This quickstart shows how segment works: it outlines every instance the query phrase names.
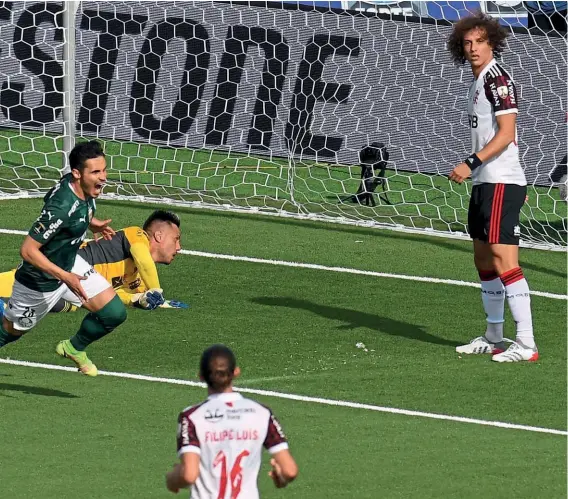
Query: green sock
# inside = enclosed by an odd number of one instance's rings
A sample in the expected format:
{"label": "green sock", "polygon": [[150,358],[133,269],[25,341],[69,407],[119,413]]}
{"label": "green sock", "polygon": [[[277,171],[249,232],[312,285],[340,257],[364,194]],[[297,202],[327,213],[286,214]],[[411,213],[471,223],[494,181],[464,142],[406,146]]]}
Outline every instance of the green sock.
{"label": "green sock", "polygon": [[0,316],[0,348],[10,343],[18,340],[21,336],[16,336],[9,333],[4,329],[2,322],[2,318]]}
{"label": "green sock", "polygon": [[79,331],[69,340],[74,348],[79,351],[84,351],[86,347],[95,341],[100,339],[112,331],[126,320],[127,313],[124,305],[117,295],[112,300],[107,303],[103,308],[96,312],[87,314],[83,320]]}

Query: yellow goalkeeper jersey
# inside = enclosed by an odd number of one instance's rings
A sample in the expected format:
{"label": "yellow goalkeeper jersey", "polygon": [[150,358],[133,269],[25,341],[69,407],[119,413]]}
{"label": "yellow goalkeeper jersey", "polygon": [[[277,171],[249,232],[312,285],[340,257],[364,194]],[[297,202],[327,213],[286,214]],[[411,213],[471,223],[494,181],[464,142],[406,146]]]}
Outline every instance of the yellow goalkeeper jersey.
{"label": "yellow goalkeeper jersey", "polygon": [[111,283],[116,292],[124,303],[130,304],[132,295],[154,288],[160,288],[160,284],[157,269],[149,251],[150,245],[148,235],[139,227],[134,226],[117,231],[111,240],[90,241],[82,246],[78,254],[88,262],[92,264],[97,272],[104,276],[107,281]]}

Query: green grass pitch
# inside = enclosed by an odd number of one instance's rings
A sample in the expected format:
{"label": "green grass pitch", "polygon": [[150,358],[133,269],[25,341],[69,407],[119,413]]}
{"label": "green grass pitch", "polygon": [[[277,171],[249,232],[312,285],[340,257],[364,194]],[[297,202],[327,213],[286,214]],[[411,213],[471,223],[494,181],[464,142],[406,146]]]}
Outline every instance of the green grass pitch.
{"label": "green grass pitch", "polygon": [[[469,287],[185,255],[179,255],[172,265],[159,269],[166,296],[191,303],[190,310],[130,311],[127,322],[88,351],[101,370],[197,381],[198,359],[205,346],[222,341],[235,350],[244,374],[237,386],[566,431],[567,300],[532,296],[535,335],[542,359],[533,364],[498,365],[485,356],[459,357],[454,347],[482,333],[485,323],[478,289]],[[280,417],[300,467],[300,478],[283,491],[272,488],[265,459],[259,482],[262,497],[310,499],[337,497],[376,498],[503,498],[566,497],[566,435],[556,435],[262,396],[257,398]],[[175,461],[176,414],[184,407],[204,399],[204,389],[104,376],[92,379],[74,373],[0,364],[0,498],[73,499],[78,495],[108,499],[168,498],[163,476]],[[210,253],[299,262],[390,273],[477,282],[469,242],[346,226],[180,208],[183,248]],[[83,313],[50,315],[22,340],[1,350],[0,358],[68,365],[53,352],[58,341],[75,333]],[[521,262],[532,290],[566,295],[566,254],[521,249]],[[41,200],[0,201],[0,228],[26,230],[39,212]],[[156,206],[99,201],[97,215],[112,218],[114,228],[140,224]],[[0,234],[0,272],[18,264],[21,235]],[[506,337],[514,336],[514,324],[507,314]],[[355,347],[361,341],[368,351]]]}

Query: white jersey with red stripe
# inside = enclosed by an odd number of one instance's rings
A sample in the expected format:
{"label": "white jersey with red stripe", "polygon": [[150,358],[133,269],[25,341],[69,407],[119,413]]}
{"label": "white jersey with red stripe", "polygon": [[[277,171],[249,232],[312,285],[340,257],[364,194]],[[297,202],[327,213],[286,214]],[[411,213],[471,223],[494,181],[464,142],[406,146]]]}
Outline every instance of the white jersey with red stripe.
{"label": "white jersey with red stripe", "polygon": [[286,438],[278,421],[268,408],[235,392],[211,395],[201,404],[187,408],[179,414],[178,424],[177,448],[179,456],[188,452],[200,454],[200,469],[199,478],[191,490],[191,499],[259,499],[257,484],[263,446],[272,454],[288,449]]}
{"label": "white jersey with red stripe", "polygon": [[[472,153],[477,153],[486,146],[496,134],[498,130],[496,116],[512,113],[518,113],[518,101],[516,88],[512,79],[504,69],[493,59],[482,71],[470,87],[468,95],[468,114],[472,140]],[[526,185],[526,179],[520,163],[516,129],[515,131],[515,141],[509,144],[505,150],[484,163],[472,172],[472,179],[474,184],[489,183],[497,183]]]}

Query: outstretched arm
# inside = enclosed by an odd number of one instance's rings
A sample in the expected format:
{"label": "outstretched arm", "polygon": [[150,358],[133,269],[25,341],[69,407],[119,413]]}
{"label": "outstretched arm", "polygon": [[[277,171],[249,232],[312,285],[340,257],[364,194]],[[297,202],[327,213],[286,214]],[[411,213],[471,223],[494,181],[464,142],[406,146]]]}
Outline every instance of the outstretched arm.
{"label": "outstretched arm", "polygon": [[89,229],[95,234],[95,241],[97,238],[96,234],[101,234],[104,239],[109,240],[117,233],[109,225],[112,221],[112,219],[102,220],[93,217],[89,225]]}

